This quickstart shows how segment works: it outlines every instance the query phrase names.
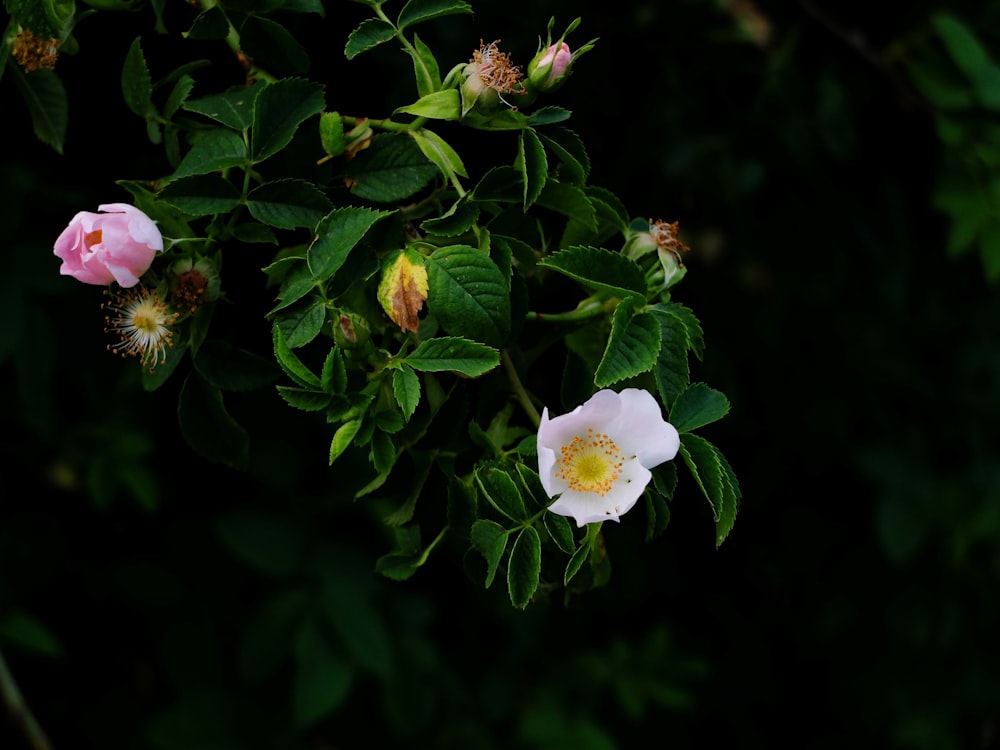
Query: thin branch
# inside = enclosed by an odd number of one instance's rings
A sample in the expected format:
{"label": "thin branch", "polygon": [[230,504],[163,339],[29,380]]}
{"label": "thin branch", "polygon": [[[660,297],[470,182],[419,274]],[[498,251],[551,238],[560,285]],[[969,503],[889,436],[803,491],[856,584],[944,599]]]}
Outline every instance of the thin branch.
{"label": "thin branch", "polygon": [[2,653],[0,653],[0,692],[9,717],[14,724],[19,726],[30,744],[31,750],[52,750],[52,746],[24,699],[16,682],[5,661]]}

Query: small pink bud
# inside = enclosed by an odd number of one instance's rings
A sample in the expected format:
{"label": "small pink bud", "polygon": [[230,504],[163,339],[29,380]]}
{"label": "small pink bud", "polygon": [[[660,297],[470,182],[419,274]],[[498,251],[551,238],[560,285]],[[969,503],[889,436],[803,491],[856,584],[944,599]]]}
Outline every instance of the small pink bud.
{"label": "small pink bud", "polygon": [[549,47],[540,61],[538,67],[543,69],[547,66],[551,66],[546,82],[549,86],[558,78],[564,75],[571,62],[572,58],[570,47],[564,42],[560,44],[554,44]]}

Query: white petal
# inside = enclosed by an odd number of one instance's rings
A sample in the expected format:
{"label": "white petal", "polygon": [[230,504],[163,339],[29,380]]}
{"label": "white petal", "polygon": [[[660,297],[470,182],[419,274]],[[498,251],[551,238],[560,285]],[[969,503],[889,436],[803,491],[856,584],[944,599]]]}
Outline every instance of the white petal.
{"label": "white petal", "polygon": [[621,475],[617,478],[611,491],[602,496],[596,493],[567,490],[547,508],[552,512],[574,518],[579,528],[589,523],[607,520],[619,521],[619,517],[633,507],[651,478],[650,472],[637,461],[629,461],[623,467]]}
{"label": "white petal", "polygon": [[554,451],[547,447],[539,445],[537,448],[538,466],[539,476],[543,487],[549,497],[553,497],[566,488],[566,482],[557,478],[555,474],[556,455]]}
{"label": "white petal", "polygon": [[629,457],[635,455],[643,466],[649,469],[674,458],[678,451],[680,442],[677,430],[663,419],[660,406],[654,397],[647,391],[639,389],[624,389],[620,395],[622,408],[612,436],[622,451]]}
{"label": "white petal", "polygon": [[621,410],[621,402],[616,392],[606,389],[597,392],[586,402],[568,413],[548,420],[546,407],[538,432],[537,444],[558,451],[578,435],[585,435],[589,427],[599,432],[606,432],[608,427],[618,416]]}

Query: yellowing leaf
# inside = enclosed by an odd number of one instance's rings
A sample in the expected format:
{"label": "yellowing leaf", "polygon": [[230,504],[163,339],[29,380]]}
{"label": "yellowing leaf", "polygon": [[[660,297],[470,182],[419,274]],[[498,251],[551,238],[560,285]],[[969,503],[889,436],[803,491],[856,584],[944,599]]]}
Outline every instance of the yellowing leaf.
{"label": "yellowing leaf", "polygon": [[416,332],[419,325],[419,314],[428,296],[428,274],[421,255],[413,251],[401,251],[383,269],[383,274],[377,292],[378,300],[391,319],[404,331]]}

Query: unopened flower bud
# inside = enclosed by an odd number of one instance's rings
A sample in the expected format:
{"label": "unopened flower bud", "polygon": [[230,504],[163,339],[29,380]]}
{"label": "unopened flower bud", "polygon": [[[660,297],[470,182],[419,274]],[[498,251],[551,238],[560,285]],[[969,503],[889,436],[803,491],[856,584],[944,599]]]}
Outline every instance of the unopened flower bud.
{"label": "unopened flower bud", "polygon": [[552,91],[560,85],[567,74],[572,60],[572,54],[568,44],[563,42],[549,46],[546,50],[538,53],[528,66],[528,81],[527,86],[541,91]]}
{"label": "unopened flower bud", "polygon": [[580,22],[579,17],[569,26],[559,39],[553,42],[552,33],[554,18],[548,23],[546,43],[540,44],[538,51],[527,67],[527,77],[524,84],[528,92],[533,95],[557,90],[572,72],[572,66],[581,55],[593,48],[596,38],[573,51],[564,39]]}
{"label": "unopened flower bud", "polygon": [[354,313],[342,310],[335,314],[333,322],[333,337],[336,344],[344,349],[354,349],[362,346],[370,340],[370,332],[367,321],[362,317]]}

